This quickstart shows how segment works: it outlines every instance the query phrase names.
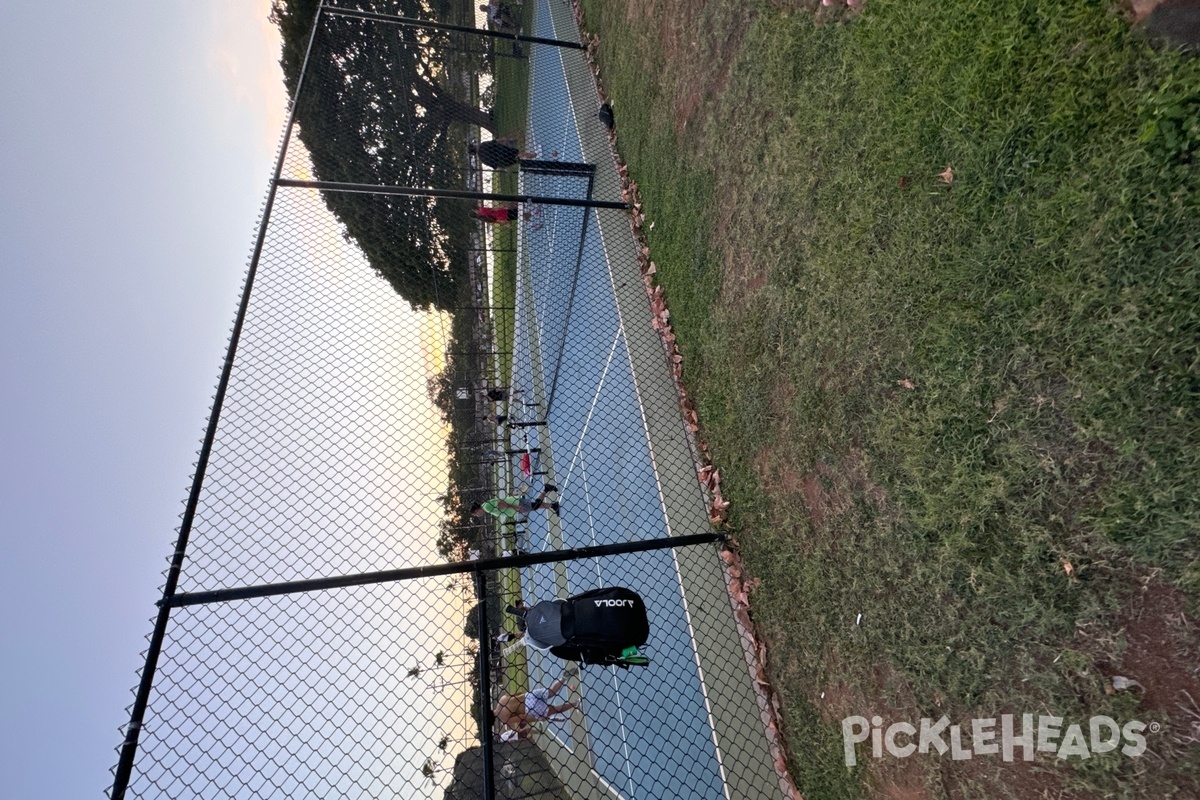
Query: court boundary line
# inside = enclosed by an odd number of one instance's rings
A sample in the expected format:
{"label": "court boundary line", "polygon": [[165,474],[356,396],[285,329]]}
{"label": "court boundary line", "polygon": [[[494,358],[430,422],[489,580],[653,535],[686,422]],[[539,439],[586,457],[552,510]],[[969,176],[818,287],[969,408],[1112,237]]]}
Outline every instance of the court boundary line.
{"label": "court boundary line", "polygon": [[[589,423],[600,391],[606,377],[618,344],[624,341],[635,397],[655,481],[662,521],[668,536],[674,535],[667,508],[653,442],[645,412],[645,404],[641,393],[624,323],[623,313],[617,300],[615,279],[602,225],[598,219],[597,229],[613,296],[613,305],[618,317],[617,333],[588,416]],[[720,744],[707,683],[699,655],[699,641],[696,633],[676,552],[671,548],[672,561],[676,574],[677,588],[688,627],[693,662],[695,666],[705,707],[710,737],[713,745],[723,792],[727,800],[731,800],[730,787],[723,749]],[[626,748],[626,767],[628,772],[630,757]],[[587,424],[580,436],[580,446],[587,429]]]}
{"label": "court boundary line", "polygon": [[[596,213],[596,228],[608,278],[613,308],[617,316],[617,329],[605,368],[588,414],[588,422],[581,433],[564,485],[568,483],[601,390],[616,352],[616,347],[623,339],[625,352],[656,488],[659,498],[660,512],[667,535],[671,535],[672,528],[662,486],[661,471],[646,416],[645,402],[640,386],[613,271],[613,261],[605,233],[601,215]],[[725,758],[720,743],[705,676],[700,664],[699,645],[690,609],[686,601],[686,591],[676,555],[672,549],[672,560],[676,571],[677,585],[687,623],[693,662],[696,668],[703,698],[709,731],[725,800],[731,800],[729,777],[724,764]],[[582,156],[586,161],[586,150],[581,121],[577,109],[580,102],[572,86],[563,53],[556,50],[568,98],[568,117],[574,124],[576,139]],[[558,35],[558,24],[550,7],[549,22],[554,35]],[[626,770],[630,768],[630,759],[626,753]],[[593,214],[595,209],[587,209],[584,213]]]}
{"label": "court boundary line", "polygon": [[[668,537],[674,534],[667,506],[653,440],[646,417],[645,403],[638,384],[636,368],[625,332],[624,318],[617,295],[615,278],[602,226],[598,221],[597,227],[605,257],[605,262],[619,322],[618,329],[625,339],[625,348],[640,417],[658,492],[662,520]],[[718,737],[716,722],[703,669],[700,662],[699,641],[696,634],[676,551],[673,547],[670,551],[676,573],[679,595],[683,602],[683,610],[687,621],[693,659],[695,664],[707,716],[708,726],[724,794],[727,800],[731,800],[730,784],[725,766],[725,756]]]}
{"label": "court boundary line", "polygon": [[[532,258],[527,232],[523,226],[518,229],[517,244],[518,250],[517,277],[522,283],[525,308],[531,323],[528,330],[530,349],[529,355],[531,391],[547,400],[544,367],[541,356],[544,331],[541,311],[538,306],[533,277]],[[591,774],[604,781],[592,763],[594,758],[589,745],[586,718],[580,711],[578,720],[572,719],[571,736],[573,746],[567,749],[585,765]],[[547,423],[539,433],[539,442],[546,457],[544,465],[546,483],[556,480],[553,438],[549,423],[549,409],[547,405],[545,418]],[[555,514],[547,523],[546,543],[562,548],[564,541],[561,523]],[[560,596],[569,596],[569,584],[566,565],[560,562],[555,564],[553,572],[554,582]],[[531,101],[527,110],[526,130],[532,129],[531,119],[535,106]],[[533,71],[531,67],[529,88],[531,100],[533,93]],[[553,11],[547,7],[547,19],[553,28]],[[534,5],[535,25],[541,6],[540,2]],[[520,171],[519,180],[523,188],[528,176]],[[552,223],[552,232],[557,228],[559,221],[557,213]],[[525,575],[520,580],[523,592],[525,588]],[[619,798],[620,794],[610,787],[610,792]],[[568,82],[564,68],[563,83]],[[516,358],[514,334],[514,367]],[[571,119],[577,124],[572,110]]]}
{"label": "court boundary line", "polygon": [[[619,685],[615,666],[609,666],[609,673],[616,696],[618,715],[618,722],[625,758],[625,770],[629,786],[631,800],[636,795],[631,766],[632,758],[629,750],[628,729],[624,717],[623,702],[624,698]],[[590,490],[586,474],[586,462],[581,464],[588,521],[589,536],[593,545],[599,544],[596,537],[594,516],[592,510]],[[605,582],[600,565],[600,559],[592,559],[596,571],[597,587],[603,586]],[[580,687],[582,689],[582,676],[579,675]]]}
{"label": "court boundary line", "polygon": [[[601,775],[584,759],[579,757],[552,733],[535,729],[534,744],[542,751],[555,774],[575,797],[578,800],[636,800],[633,798],[625,798]],[[589,776],[596,780],[588,780]]]}
{"label": "court boundary line", "polygon": [[[775,775],[766,728],[747,727],[744,711],[757,707],[753,670],[734,668],[730,650],[744,650],[722,568],[714,552],[675,552],[675,566],[700,681],[718,764],[713,777],[722,780],[724,796],[733,798],[770,797],[785,789]],[[647,438],[647,446],[662,507],[671,496],[666,518],[669,529],[711,529],[703,487],[697,478],[694,451],[678,406],[679,388],[661,340],[648,324],[628,329],[623,318],[645,321],[650,306],[639,285],[643,279],[636,269],[638,243],[625,218],[620,226],[610,214],[596,214],[617,315],[644,430],[662,439]],[[562,114],[574,121],[583,159],[597,163],[607,184],[618,180],[610,144],[597,120],[588,118],[586,98],[595,95],[595,76],[587,69],[566,69],[565,62],[551,87],[565,78],[569,106]],[[538,0],[538,11],[549,12],[550,29],[561,30],[571,22],[569,6]],[[702,631],[697,631],[688,598],[715,614]],[[728,693],[729,704],[712,706],[708,689]],[[529,273],[528,239],[521,266]],[[594,784],[585,774],[569,785]],[[727,766],[723,744],[728,745],[730,757],[738,759]],[[534,312],[539,323],[544,319],[540,307]],[[624,282],[614,288],[618,269]],[[670,456],[670,462],[660,462],[660,456]],[[620,263],[613,262],[613,253],[621,257]],[[647,397],[656,403],[647,407]]]}
{"label": "court boundary line", "polygon": [[616,348],[622,338],[623,330],[619,324],[603,371],[591,403],[583,428],[580,433],[567,474],[562,481],[564,486],[569,485],[572,474],[582,448],[582,444],[593,417],[596,406],[608,374]]}
{"label": "court boundary line", "polygon": [[[689,594],[702,602],[719,602],[720,630],[704,634],[710,648],[701,654],[693,626],[693,653],[699,662],[718,668],[715,685],[728,687],[733,706],[709,709],[712,734],[721,742],[726,741],[738,757],[733,770],[723,769],[726,795],[741,797],[789,796],[788,787],[775,770],[767,726],[750,731],[733,708],[761,709],[762,697],[756,689],[754,670],[728,592],[728,578],[713,555],[688,557],[686,570],[674,550],[677,571],[690,577],[679,585],[685,599]],[[661,340],[649,327],[626,331],[631,370],[637,375],[639,362],[654,372],[647,386],[657,395],[672,397],[674,413],[657,407],[652,415],[644,402],[643,385],[634,381],[645,424],[664,437],[661,443],[671,451],[680,446],[684,461],[692,467],[690,478],[673,469],[665,475],[655,457],[655,474],[661,491],[666,479],[672,487],[672,495],[686,504],[676,510],[684,523],[709,526],[704,488],[697,479],[695,447],[678,406],[680,388]],[[606,173],[604,180],[619,181],[611,143],[597,121],[593,122],[583,143],[583,160],[590,160]],[[650,311],[644,294],[635,287],[643,277],[632,270],[628,287],[623,283],[615,293],[617,310],[623,319],[625,308]],[[586,68],[586,77],[567,73],[573,116],[579,121],[579,91],[598,96],[594,71]],[[549,4],[555,31],[571,24],[570,8]],[[726,645],[742,654],[740,670],[724,663]],[[638,243],[630,228],[628,242],[618,238],[617,247],[635,254]],[[609,245],[604,220],[610,216],[598,214],[598,226],[607,252]],[[707,674],[701,672],[703,690],[708,691]],[[638,349],[635,357],[631,339],[636,337]],[[612,281],[613,261],[606,255]],[[581,125],[577,129],[582,139],[584,131]],[[657,361],[650,351],[659,352]]]}
{"label": "court boundary line", "polygon": [[[646,416],[645,402],[638,379],[638,374],[629,342],[613,269],[613,263],[601,215],[596,212],[596,225],[618,322],[617,337],[624,342],[634,392],[658,495],[662,520],[668,536],[674,535],[662,485],[661,474],[653,439]],[[727,800],[731,800],[730,782],[725,765],[725,755],[720,743],[706,678],[700,662],[699,645],[677,556],[673,548],[671,554],[676,573],[678,590],[683,603],[684,614],[687,621],[693,660],[695,664],[706,711],[708,726],[724,794]],[[585,150],[579,118],[575,110],[577,105],[570,81],[566,80],[567,90],[581,153]],[[611,364],[617,340],[608,358]],[[557,35],[557,29],[551,13],[551,22]],[[561,62],[564,56],[561,51],[557,53]],[[566,67],[564,62],[563,69],[566,77]]]}
{"label": "court boundary line", "polygon": [[[578,438],[567,473],[561,482],[554,480],[563,490],[570,484],[574,469],[601,393],[605,384],[618,346],[624,338],[626,342],[625,350],[628,357],[628,347],[627,338],[620,315],[618,314],[614,340],[602,374],[595,391],[585,424]],[[537,301],[537,293],[534,289],[532,277],[532,261],[527,241],[523,230],[518,237],[518,245],[522,250],[519,263],[523,268],[518,272],[522,277],[525,291],[528,295],[527,307],[532,314],[534,324],[530,328],[530,332],[536,334],[540,348],[544,333],[543,315]],[[581,708],[578,714],[580,721],[573,720],[572,741],[579,740],[574,748],[570,748],[552,731],[546,733],[572,752],[582,747],[582,751],[587,761],[594,762],[594,752],[590,745],[590,740],[594,738],[589,726],[585,724],[587,719]],[[567,68],[560,51],[556,50],[559,60],[562,84],[568,94],[567,112],[564,116],[564,134],[568,135],[572,128],[582,155],[584,149],[580,126],[580,121],[570,98],[571,91]],[[630,785],[630,800],[636,795],[632,771],[632,760],[628,743],[628,728],[624,721],[624,714],[620,689],[615,686],[619,713],[622,743],[625,759],[624,770]],[[570,590],[564,565],[559,564],[556,573],[556,582],[564,595],[569,595]],[[595,763],[589,765],[591,773],[604,783],[614,795],[621,797],[621,793],[595,767]],[[589,533],[595,542],[595,534],[590,505],[590,494],[585,479],[585,503],[588,507]],[[558,241],[554,235],[561,222],[557,214],[551,222],[551,243]],[[586,224],[593,209],[585,209],[581,226],[586,234]],[[538,371],[531,353],[530,365],[534,381],[538,379]],[[553,453],[553,447],[549,445],[550,433],[548,425],[545,432],[547,449]],[[552,12],[546,17],[553,30],[557,30]],[[563,322],[564,349],[568,332],[567,321]],[[604,584],[603,577],[596,562],[599,583]],[[564,541],[560,528],[557,538],[560,544]],[[609,272],[611,282],[611,269],[608,268],[606,251],[606,268]],[[552,538],[554,532],[551,528],[547,535]],[[599,231],[599,218],[597,214],[596,224]],[[613,305],[617,307],[616,298],[614,294]],[[581,469],[586,471],[586,467],[580,462]],[[541,380],[543,386],[545,377],[543,373]],[[547,408],[547,421],[549,421],[549,408]],[[582,688],[582,678],[578,688]],[[581,700],[582,692],[578,692]],[[581,240],[580,248],[584,247]],[[525,180],[523,173],[521,180]]]}

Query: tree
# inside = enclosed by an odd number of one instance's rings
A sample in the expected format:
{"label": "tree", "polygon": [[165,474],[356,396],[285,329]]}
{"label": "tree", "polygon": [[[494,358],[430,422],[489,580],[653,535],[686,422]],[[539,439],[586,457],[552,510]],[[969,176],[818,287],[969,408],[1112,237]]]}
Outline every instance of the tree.
{"label": "tree", "polygon": [[499,633],[502,621],[500,608],[496,602],[487,603],[487,625],[489,630],[481,632],[479,628],[478,612],[479,604],[475,604],[469,611],[464,620],[464,635],[471,639],[481,639],[486,640],[490,635],[489,631]]}
{"label": "tree", "polygon": [[[302,95],[296,99],[295,113],[301,140],[309,151],[315,176],[321,181],[432,188],[462,188],[465,184],[466,146],[476,128],[493,129],[492,117],[475,104],[475,75],[487,66],[479,55],[454,46],[449,33],[327,14],[322,23],[308,59]],[[376,194],[326,191],[323,199],[371,264],[414,307],[452,309],[467,266],[467,238],[473,226],[463,201]],[[279,26],[283,41],[281,64],[289,91],[295,96],[319,0],[274,0],[270,19]],[[341,7],[433,20],[450,5],[409,0],[352,0]]]}

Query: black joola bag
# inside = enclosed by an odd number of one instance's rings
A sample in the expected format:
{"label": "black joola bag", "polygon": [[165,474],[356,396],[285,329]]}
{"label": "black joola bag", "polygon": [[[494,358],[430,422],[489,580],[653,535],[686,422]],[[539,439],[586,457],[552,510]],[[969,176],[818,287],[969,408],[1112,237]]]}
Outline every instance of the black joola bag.
{"label": "black joola bag", "polygon": [[645,604],[636,592],[621,586],[591,590],[563,600],[541,601],[525,612],[526,636],[531,645],[562,659],[589,664],[613,665],[627,667],[631,665],[646,666],[650,661],[636,649],[645,644],[649,636],[649,626]]}

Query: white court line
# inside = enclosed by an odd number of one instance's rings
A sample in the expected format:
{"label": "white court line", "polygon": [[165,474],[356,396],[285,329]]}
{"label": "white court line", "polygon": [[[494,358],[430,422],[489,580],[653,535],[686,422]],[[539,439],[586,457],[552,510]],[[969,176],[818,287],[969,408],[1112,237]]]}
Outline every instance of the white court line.
{"label": "white court line", "polygon": [[[695,630],[683,586],[683,581],[675,549],[670,550],[677,576],[677,581],[688,626],[696,666],[718,767],[726,800],[731,800],[728,776],[724,763],[724,757],[718,740],[712,706],[700,661]],[[646,442],[661,506],[663,523],[668,536],[672,535],[657,461],[645,411],[645,403],[642,397],[635,368],[626,337],[626,350],[633,387],[636,396]],[[597,224],[606,267],[608,271],[614,306],[619,320],[618,335],[624,334],[625,327],[610,258],[602,225]]]}
{"label": "white court line", "polygon": [[625,769],[629,783],[630,797],[634,797],[635,792],[631,767],[631,756],[626,735],[626,729],[623,710],[622,697],[617,684],[616,675],[616,666],[610,666],[609,669],[612,680],[613,686],[617,696],[617,707],[621,736],[625,759]]}
{"label": "white court line", "polygon": [[584,438],[590,425],[599,396],[607,377],[617,345],[620,341],[622,331],[619,327],[615,338],[590,407],[566,476],[563,480],[563,487],[569,485],[574,468],[580,454]]}
{"label": "white court line", "polygon": [[[569,482],[581,449],[584,437],[593,415],[600,392],[607,377],[617,347],[625,333],[624,325],[619,303],[616,299],[615,283],[612,275],[611,260],[609,259],[607,247],[604,242],[603,230],[599,225],[599,215],[597,215],[597,230],[600,231],[601,243],[609,273],[610,281],[613,286],[613,295],[614,307],[618,316],[618,328],[602,375],[578,444],[573,455],[571,466],[567,474],[567,478],[562,482],[564,487]],[[627,340],[625,350],[633,379],[634,389],[637,395],[651,461],[653,466],[661,504],[663,504],[664,515],[665,519],[665,507],[658,470],[649,436],[648,428],[645,417],[644,404],[637,386],[636,375],[633,370],[632,358],[629,353]],[[614,688],[617,692],[619,720],[621,727],[623,744],[625,755],[625,768],[630,787],[630,796],[633,796],[634,788],[631,767],[631,758],[626,737],[623,708],[619,689],[616,685],[615,668],[612,668],[612,676],[614,683]],[[719,747],[717,747],[715,731],[713,724],[712,712],[704,686],[702,672],[700,675],[702,688],[705,692],[705,701],[709,719],[710,730],[713,735],[713,740],[723,784],[723,789],[728,799],[729,793],[728,783],[721,759]],[[575,112],[575,105],[573,101],[568,104],[569,121],[574,121],[575,132],[581,155],[584,153],[584,149],[578,116]],[[562,74],[569,98],[571,99],[571,88],[565,63],[562,63]],[[693,650],[695,653],[695,634],[685,602],[684,608],[688,618],[689,630],[693,646]],[[585,495],[588,499],[589,525],[592,518],[590,504],[590,493],[586,493],[587,481],[584,467]],[[617,794],[614,787],[598,773],[594,773],[602,782]],[[557,30],[552,13],[548,18],[552,32]],[[540,339],[543,331],[541,325],[536,325]],[[593,543],[595,541],[594,526],[591,526]],[[558,50],[559,61],[562,62],[563,54]],[[585,725],[585,734],[587,734],[587,729]],[[678,575],[678,565],[676,564],[677,573]],[[599,566],[597,562],[597,569],[599,572]],[[540,318],[541,314],[536,314]]]}
{"label": "white court line", "polygon": [[[537,397],[538,377],[534,354],[535,348],[540,355],[543,338],[541,316],[537,303],[537,296],[533,289],[533,267],[528,252],[530,248],[528,233],[521,224],[518,228],[518,247],[516,273],[517,284],[514,300],[515,309],[520,309],[519,313],[514,309],[514,330],[511,383],[515,384],[519,373],[522,381],[528,379],[528,390],[531,396]],[[551,539],[553,532],[547,524],[540,545],[541,552],[554,549]],[[529,574],[534,596],[542,595],[537,570],[532,570]],[[548,429],[537,438],[538,445],[552,452]],[[531,547],[535,544],[533,527],[527,524],[527,533]],[[529,428],[523,428],[523,443],[529,448]],[[528,374],[521,373],[522,354],[526,357]],[[526,187],[524,173],[520,176],[522,191]],[[523,571],[522,580],[523,587],[526,579]]]}
{"label": "white court line", "polygon": [[[586,464],[581,462],[581,478],[583,482],[585,505],[587,515],[590,538],[593,546],[598,544],[595,533],[594,515],[591,503],[590,490],[590,485],[587,479],[586,468]],[[597,587],[603,586],[603,579],[598,558],[591,559],[596,569]]]}
{"label": "white court line", "polygon": [[[603,775],[596,771],[594,767],[590,767],[590,774],[604,785],[612,796],[616,798],[625,798]],[[570,752],[574,752],[574,748],[557,735],[559,730],[546,726],[546,732],[554,738],[561,745]]]}
{"label": "white court line", "polygon": [[[625,769],[629,783],[630,797],[633,797],[635,792],[631,767],[631,757],[623,709],[623,697],[617,681],[616,667],[611,665],[609,669],[613,688],[616,698],[620,735],[625,758]],[[590,485],[587,480],[586,463],[581,461],[581,477],[584,487],[585,505],[587,512],[590,538],[593,546],[598,544],[595,531],[594,517],[590,495]],[[605,584],[600,567],[600,558],[592,559],[596,570],[597,588]],[[589,730],[588,737],[593,743],[589,750],[595,752],[594,739]]]}
{"label": "white court line", "polygon": [[[725,767],[723,754],[717,736],[714,717],[706,683],[699,659],[697,642],[691,614],[686,599],[676,553],[672,548],[672,558],[676,569],[678,584],[691,639],[694,659],[696,664],[724,794],[727,800],[731,800],[728,777]],[[626,349],[632,382],[637,399],[646,441],[658,491],[664,523],[668,536],[671,535],[670,522],[666,507],[659,470],[645,412],[645,404],[641,394],[627,339]],[[619,319],[618,336],[625,332],[623,316],[617,294],[615,277],[612,273],[612,263],[605,240],[604,229],[599,223],[599,214],[597,214],[597,227],[608,270],[614,306]],[[576,131],[580,146],[580,152],[584,154],[584,147],[569,78],[566,82],[568,95],[571,100],[570,111],[576,122]],[[558,33],[551,14],[551,27]],[[560,61],[565,57],[561,50],[559,54]],[[564,62],[563,73],[565,79],[567,74]]]}
{"label": "white court line", "polygon": [[[579,146],[579,151],[581,155],[581,161],[584,156],[584,146],[578,116],[575,112],[575,103],[572,95],[570,82],[562,48],[555,48],[562,70],[563,78],[568,97],[568,109],[574,122],[575,133]],[[558,33],[551,14],[550,24],[556,38]]]}

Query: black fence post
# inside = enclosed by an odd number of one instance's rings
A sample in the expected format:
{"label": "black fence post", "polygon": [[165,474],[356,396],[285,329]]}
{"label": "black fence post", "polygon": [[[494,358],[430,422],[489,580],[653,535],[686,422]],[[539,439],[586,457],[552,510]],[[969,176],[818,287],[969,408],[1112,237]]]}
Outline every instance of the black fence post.
{"label": "black fence post", "polygon": [[481,725],[480,740],[483,769],[483,780],[484,800],[494,800],[495,795],[494,776],[493,730],[494,722],[491,705],[490,676],[490,648],[491,634],[488,628],[487,608],[488,600],[486,575],[482,571],[475,574],[476,593],[478,598],[478,622],[480,635],[479,662],[480,721]]}
{"label": "black fence post", "polygon": [[159,601],[160,607],[182,607],[234,600],[274,596],[456,574],[477,573],[508,568],[520,568],[543,564],[712,543],[726,540],[723,533],[709,532],[542,552],[424,566],[243,587],[177,594]]}
{"label": "black fence post", "polygon": [[379,21],[402,26],[469,34],[494,39],[499,39],[580,50],[586,49],[584,44],[576,42],[494,31],[487,29],[404,17],[396,15],[327,6],[321,7],[332,16],[342,16]]}
{"label": "black fence post", "polygon": [[315,189],[327,191],[421,197],[440,199],[460,199],[464,200],[530,203],[576,207],[628,210],[631,205],[622,201],[608,201],[523,194],[504,194],[467,190],[433,189],[421,187],[394,186],[345,182],[319,181],[281,178],[274,181],[275,185],[285,187]]}

